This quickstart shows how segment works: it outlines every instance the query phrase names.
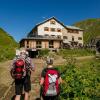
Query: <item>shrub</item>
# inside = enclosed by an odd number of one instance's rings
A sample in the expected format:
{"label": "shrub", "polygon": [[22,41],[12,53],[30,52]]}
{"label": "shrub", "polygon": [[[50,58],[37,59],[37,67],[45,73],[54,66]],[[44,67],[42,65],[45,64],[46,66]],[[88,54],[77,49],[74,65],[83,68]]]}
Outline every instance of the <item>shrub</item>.
{"label": "shrub", "polygon": [[12,60],[10,59],[14,58],[15,54],[15,51],[13,47],[8,48],[10,47],[6,47],[2,49],[0,49],[0,62],[3,61],[8,60]]}
{"label": "shrub", "polygon": [[80,66],[76,66],[75,64],[76,63],[72,61],[72,63],[68,62],[66,65],[58,67],[58,68],[61,72],[61,76],[64,81],[64,82],[61,86],[61,90],[60,99],[63,100],[99,100],[100,98],[100,75],[99,73],[100,67],[99,67],[100,65],[98,61],[93,61],[95,60],[87,62],[86,62],[84,66],[83,64],[80,68]]}
{"label": "shrub", "polygon": [[39,56],[42,57],[47,56],[49,54],[49,50],[47,49],[43,49],[39,51]]}
{"label": "shrub", "polygon": [[70,57],[75,57],[84,56],[88,56],[95,55],[95,50],[87,49],[72,49],[70,50],[66,49],[62,49],[57,53],[60,55],[64,57],[67,57],[65,56]]}

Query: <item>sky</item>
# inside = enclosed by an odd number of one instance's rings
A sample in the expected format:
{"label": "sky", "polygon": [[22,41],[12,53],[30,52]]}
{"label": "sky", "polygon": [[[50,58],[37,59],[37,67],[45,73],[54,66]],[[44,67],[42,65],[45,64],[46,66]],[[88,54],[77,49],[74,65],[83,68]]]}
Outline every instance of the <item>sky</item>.
{"label": "sky", "polygon": [[100,0],[0,0],[0,27],[2,28],[8,33],[12,36],[14,37],[14,39],[18,42],[23,38],[27,36],[27,35],[35,25],[46,19],[47,19],[53,16],[57,18],[60,21],[66,25],[71,25],[75,23],[75,22],[79,22],[79,21],[91,18],[100,18]]}

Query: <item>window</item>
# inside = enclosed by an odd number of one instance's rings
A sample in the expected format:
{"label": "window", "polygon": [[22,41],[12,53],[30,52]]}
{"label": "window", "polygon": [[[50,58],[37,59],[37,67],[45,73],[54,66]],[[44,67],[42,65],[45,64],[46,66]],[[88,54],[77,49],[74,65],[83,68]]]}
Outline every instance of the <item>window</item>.
{"label": "window", "polygon": [[49,41],[49,48],[54,48],[53,43],[53,41]]}
{"label": "window", "polygon": [[54,37],[56,35],[50,35]]}
{"label": "window", "polygon": [[67,36],[63,36],[63,39],[68,39],[68,37]]}
{"label": "window", "polygon": [[77,30],[73,30],[69,29],[68,32],[70,33],[74,33],[78,34],[80,32]]}
{"label": "window", "polygon": [[41,41],[36,41],[36,48],[41,48]]}
{"label": "window", "polygon": [[79,43],[79,46],[82,46],[82,43]]}
{"label": "window", "polygon": [[52,35],[50,36],[55,37],[55,35]]}
{"label": "window", "polygon": [[68,30],[69,33],[73,33],[73,30]]}
{"label": "window", "polygon": [[78,40],[82,40],[82,37],[78,37]]}
{"label": "window", "polygon": [[59,35],[56,37],[59,39],[61,39],[61,36]]}
{"label": "window", "polygon": [[47,34],[45,34],[45,36],[50,36]]}
{"label": "window", "polygon": [[74,36],[72,36],[72,41],[74,41]]}
{"label": "window", "polygon": [[78,31],[76,30],[74,30],[74,33],[78,33]]}
{"label": "window", "polygon": [[55,26],[55,21],[51,20],[53,21],[50,21],[50,24],[54,24]]}
{"label": "window", "polygon": [[48,27],[44,27],[44,31],[49,31],[49,28]]}
{"label": "window", "polygon": [[61,32],[61,29],[59,28],[57,28],[57,32]]}
{"label": "window", "polygon": [[51,31],[54,32],[55,32],[55,28],[51,28]]}

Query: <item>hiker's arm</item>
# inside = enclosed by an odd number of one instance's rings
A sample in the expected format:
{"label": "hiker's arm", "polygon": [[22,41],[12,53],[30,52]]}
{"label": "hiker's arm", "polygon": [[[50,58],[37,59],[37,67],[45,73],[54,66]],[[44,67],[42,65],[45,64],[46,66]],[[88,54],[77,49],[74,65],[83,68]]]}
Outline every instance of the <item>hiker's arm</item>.
{"label": "hiker's arm", "polygon": [[14,67],[15,60],[16,59],[14,59],[11,64],[10,67],[10,74],[12,77],[13,79],[14,77],[13,72],[14,70],[15,65]]}
{"label": "hiker's arm", "polygon": [[29,64],[30,70],[33,71],[35,70],[35,67],[31,58],[28,57],[27,60]]}
{"label": "hiker's arm", "polygon": [[58,84],[61,84],[62,82],[61,74],[58,70]]}
{"label": "hiker's arm", "polygon": [[62,83],[62,79],[63,78],[59,77],[58,82],[58,84],[61,84]]}
{"label": "hiker's arm", "polygon": [[44,82],[44,78],[42,76],[40,80],[40,85],[42,86]]}
{"label": "hiker's arm", "polygon": [[14,58],[10,65],[10,70],[12,70],[14,68],[14,64],[16,60],[15,58]]}
{"label": "hiker's arm", "polygon": [[40,83],[41,87],[44,83],[45,73],[45,69],[43,69],[41,73]]}

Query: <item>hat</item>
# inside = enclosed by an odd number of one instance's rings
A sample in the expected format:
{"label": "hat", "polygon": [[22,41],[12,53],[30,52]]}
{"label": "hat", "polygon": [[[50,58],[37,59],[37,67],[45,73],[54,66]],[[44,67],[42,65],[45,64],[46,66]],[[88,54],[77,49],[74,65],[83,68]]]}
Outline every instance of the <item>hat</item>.
{"label": "hat", "polygon": [[53,59],[49,58],[46,60],[46,62],[48,65],[52,65],[53,63]]}

